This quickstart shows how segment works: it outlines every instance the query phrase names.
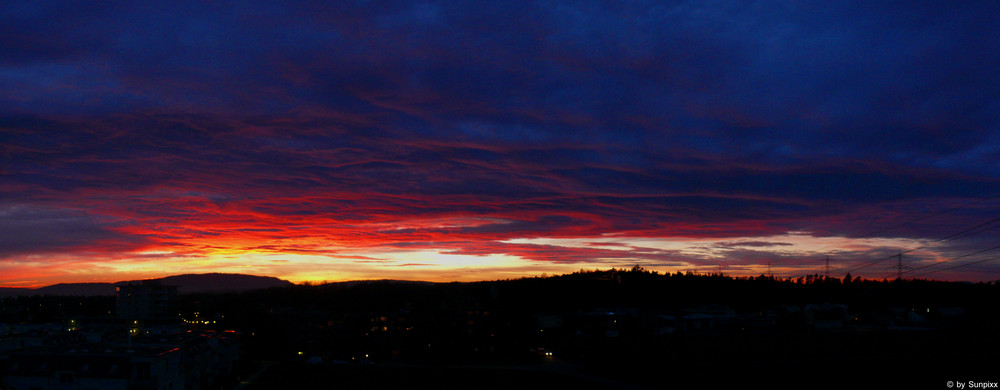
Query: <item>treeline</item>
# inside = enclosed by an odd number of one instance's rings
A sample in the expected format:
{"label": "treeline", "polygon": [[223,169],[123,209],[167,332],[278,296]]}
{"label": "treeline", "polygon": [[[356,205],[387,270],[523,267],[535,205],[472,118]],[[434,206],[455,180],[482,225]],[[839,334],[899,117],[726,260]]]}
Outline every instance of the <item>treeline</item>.
{"label": "treeline", "polygon": [[373,281],[300,285],[234,294],[192,294],[181,296],[186,311],[207,313],[245,310],[255,307],[270,313],[291,308],[329,312],[352,312],[432,309],[437,308],[491,308],[497,310],[537,313],[541,312],[591,310],[597,308],[627,307],[641,309],[675,310],[706,304],[720,304],[740,309],[819,303],[836,303],[857,306],[937,306],[988,307],[1000,297],[1000,283],[947,282],[924,280],[877,280],[853,278],[830,278],[818,275],[794,279],[765,276],[735,277],[717,274],[663,273],[634,267],[630,269],[582,271],[564,275],[466,283],[434,283],[395,281]]}
{"label": "treeline", "polygon": [[[990,309],[1000,296],[1000,283],[946,282],[916,279],[876,280],[849,277],[837,278],[813,275],[796,278],[777,278],[765,275],[740,277],[718,274],[698,274],[690,272],[661,273],[636,266],[629,269],[617,269],[581,271],[563,275],[465,283],[435,283],[382,280],[286,286],[240,293],[210,294],[185,294],[181,296],[181,307],[189,316],[195,312],[216,315],[230,314],[225,322],[233,326],[245,325],[262,313],[352,313],[361,312],[457,310],[469,308],[488,309],[536,314],[622,307],[641,309],[672,310],[707,304],[723,304],[738,310],[816,303],[848,304],[854,307],[958,306],[974,310],[978,308]],[[40,322],[76,317],[114,316],[114,297],[77,297],[35,296],[0,299],[0,322]]]}

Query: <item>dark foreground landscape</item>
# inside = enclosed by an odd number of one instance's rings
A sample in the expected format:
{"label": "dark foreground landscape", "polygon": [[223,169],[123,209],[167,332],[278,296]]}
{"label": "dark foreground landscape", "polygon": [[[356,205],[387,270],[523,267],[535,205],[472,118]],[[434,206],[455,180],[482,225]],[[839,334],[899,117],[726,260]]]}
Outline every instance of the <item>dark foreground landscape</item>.
{"label": "dark foreground landscape", "polygon": [[752,384],[783,388],[848,387],[873,388],[947,388],[947,382],[984,383],[1000,381],[1000,311],[1000,285],[909,280],[880,281],[812,276],[796,279],[764,277],[734,278],[720,275],[660,274],[637,267],[629,270],[592,271],[554,277],[471,283],[437,283],[374,281],[285,286],[241,291],[181,293],[162,281],[121,285],[117,296],[25,296],[4,298],[0,316],[2,389],[52,388],[201,389],[362,388],[371,389],[428,388],[570,388],[580,386],[608,388],[717,388]]}

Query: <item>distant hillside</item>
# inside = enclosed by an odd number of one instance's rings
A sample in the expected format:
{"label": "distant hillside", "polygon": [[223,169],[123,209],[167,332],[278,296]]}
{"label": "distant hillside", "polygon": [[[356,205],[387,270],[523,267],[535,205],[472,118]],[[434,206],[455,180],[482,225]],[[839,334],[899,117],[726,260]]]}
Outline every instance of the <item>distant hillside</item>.
{"label": "distant hillside", "polygon": [[[211,273],[209,274],[188,274],[171,276],[157,279],[148,279],[152,281],[158,281],[164,285],[178,286],[178,292],[182,294],[193,293],[237,292],[277,287],[289,286],[293,283],[280,279],[271,277],[235,274]],[[131,283],[140,283],[148,280],[134,280],[111,283],[63,283],[34,289],[24,288],[0,288],[0,298],[6,297],[40,295],[59,296],[111,296],[115,294],[115,286]]]}
{"label": "distant hillside", "polygon": [[379,279],[377,280],[361,280],[338,282],[329,282],[322,285],[328,286],[338,286],[351,287],[359,285],[386,284],[428,286],[438,284],[434,282],[405,280],[385,279]]}
{"label": "distant hillside", "polygon": [[48,296],[111,296],[115,294],[115,286],[110,283],[63,283],[37,288],[0,288],[0,298],[10,297],[39,295]]}
{"label": "distant hillside", "polygon": [[[156,279],[165,285],[178,286],[178,292],[182,294],[195,293],[236,292],[286,286],[290,286],[294,283],[272,277],[238,274],[210,273],[208,274],[185,274]],[[140,281],[126,281],[115,283],[117,285]]]}

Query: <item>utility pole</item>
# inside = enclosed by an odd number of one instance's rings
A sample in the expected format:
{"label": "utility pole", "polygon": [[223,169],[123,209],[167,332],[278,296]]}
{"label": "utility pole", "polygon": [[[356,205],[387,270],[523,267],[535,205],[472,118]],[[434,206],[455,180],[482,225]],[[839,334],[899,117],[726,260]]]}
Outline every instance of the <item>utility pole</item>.
{"label": "utility pole", "polygon": [[902,278],[902,271],[903,267],[902,260],[902,254],[900,249],[898,256],[897,254],[897,280],[903,279]]}
{"label": "utility pole", "polygon": [[770,278],[773,278],[773,275],[771,271],[771,262],[772,261],[768,260],[767,267],[767,273]]}
{"label": "utility pole", "polygon": [[825,261],[825,277],[828,278],[829,278],[830,267],[829,264],[829,257],[827,254]]}

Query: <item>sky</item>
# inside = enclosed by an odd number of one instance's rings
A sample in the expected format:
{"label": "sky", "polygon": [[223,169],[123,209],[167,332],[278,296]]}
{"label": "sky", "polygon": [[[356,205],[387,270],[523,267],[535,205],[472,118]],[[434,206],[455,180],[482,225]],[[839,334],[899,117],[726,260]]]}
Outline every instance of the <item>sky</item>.
{"label": "sky", "polygon": [[911,277],[968,281],[1000,280],[1000,182],[1000,46],[997,1],[802,1],[506,2],[458,1],[168,2],[139,0],[116,2],[0,2],[0,286],[33,287],[66,282],[110,282],[186,273],[231,272],[280,277],[298,283],[382,278],[437,281],[493,280],[638,265],[655,271],[796,277],[829,272],[873,278]]}

